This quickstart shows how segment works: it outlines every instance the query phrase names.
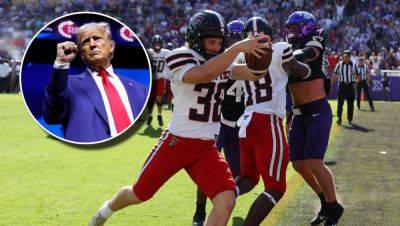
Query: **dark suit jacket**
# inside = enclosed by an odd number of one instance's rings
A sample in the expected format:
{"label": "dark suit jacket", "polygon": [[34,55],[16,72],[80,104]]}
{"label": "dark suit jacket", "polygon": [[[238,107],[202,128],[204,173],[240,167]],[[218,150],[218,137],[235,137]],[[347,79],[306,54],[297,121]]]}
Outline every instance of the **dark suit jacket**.
{"label": "dark suit jacket", "polygon": [[[62,124],[65,139],[77,142],[95,142],[110,138],[110,132],[107,115],[100,91],[97,86],[92,76],[87,70],[81,74],[68,76],[68,69],[53,69],[51,79],[45,89],[45,97],[43,107],[43,116],[45,121],[49,124]],[[125,88],[128,96],[134,118],[139,117],[140,112],[144,106],[147,96],[147,88],[143,85],[131,80],[121,77],[119,77]]]}

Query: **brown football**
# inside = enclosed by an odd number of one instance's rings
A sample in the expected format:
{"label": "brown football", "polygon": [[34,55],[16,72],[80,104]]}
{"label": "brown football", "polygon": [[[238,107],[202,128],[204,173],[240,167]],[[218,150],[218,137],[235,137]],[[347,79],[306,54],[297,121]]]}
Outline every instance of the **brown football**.
{"label": "brown football", "polygon": [[[272,48],[264,48],[265,51],[266,49],[266,54],[258,54],[261,55],[261,58],[257,58],[254,54],[250,53],[246,53],[245,56],[246,63],[248,67],[254,75],[259,76],[260,76],[266,73],[268,69],[272,59]],[[259,41],[264,43],[269,41],[270,40],[269,36],[268,39],[263,39]]]}

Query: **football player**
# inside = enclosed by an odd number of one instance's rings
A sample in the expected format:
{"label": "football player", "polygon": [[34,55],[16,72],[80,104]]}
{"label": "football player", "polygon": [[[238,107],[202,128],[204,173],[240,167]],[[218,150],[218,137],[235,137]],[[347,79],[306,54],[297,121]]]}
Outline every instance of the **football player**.
{"label": "football player", "polygon": [[[289,44],[285,42],[277,42],[272,44],[273,53],[271,63],[265,76],[257,81],[245,81],[245,101],[246,107],[244,113],[240,118],[237,123],[239,127],[241,168],[240,175],[235,180],[237,186],[236,191],[236,195],[242,195],[253,189],[259,181],[260,175],[264,183],[264,190],[253,203],[244,221],[243,226],[249,226],[260,225],[284,194],[286,190],[286,171],[289,158],[289,151],[282,124],[282,121],[285,116],[286,96],[286,87],[288,79],[288,73],[296,75],[299,79],[303,79],[310,75],[310,70],[308,66],[295,60],[293,57],[291,48]],[[268,35],[272,37],[273,29],[270,23],[266,20],[260,17],[252,17],[246,22],[243,34],[244,38],[260,34]]]}
{"label": "football player", "polygon": [[292,111],[293,115],[289,132],[290,159],[294,168],[303,178],[318,196],[321,202],[321,208],[317,215],[311,222],[312,225],[319,224],[325,221],[325,225],[336,225],[343,212],[343,207],[337,202],[333,177],[331,172],[324,164],[324,155],[327,149],[332,121],[332,113],[331,108],[325,97],[329,91],[329,82],[326,78],[322,70],[323,58],[326,38],[323,29],[317,29],[317,22],[314,16],[310,13],[302,11],[298,11],[291,14],[288,18],[285,25],[288,31],[287,38],[288,42],[292,45],[293,54],[296,59],[309,65],[312,72],[310,77],[304,80],[291,76],[289,80],[289,88],[291,93],[293,104]]}
{"label": "football player", "polygon": [[[229,79],[227,81],[221,106],[221,126],[217,142],[217,148],[220,152],[223,148],[225,158],[234,177],[238,176],[240,171],[240,153],[238,132],[238,128],[235,123],[244,112],[244,100],[243,89],[244,85],[242,80],[237,80]],[[206,207],[207,197],[198,187],[197,192],[196,210],[193,219],[193,226],[200,226],[204,224],[206,215]],[[242,34],[244,27],[244,23],[239,20],[235,20],[228,23],[229,42],[228,46],[232,45],[238,41],[242,40]],[[235,59],[234,63],[243,64],[245,63],[244,54],[240,53]]]}
{"label": "football player", "polygon": [[271,44],[267,42],[263,43],[260,41],[269,39],[267,36],[251,37],[236,43],[225,50],[227,38],[227,27],[221,15],[213,11],[205,10],[192,16],[188,25],[185,46],[174,50],[167,56],[166,62],[171,74],[171,87],[174,97],[173,101],[174,105],[171,121],[167,129],[162,135],[147,159],[134,185],[122,188],[111,200],[105,202],[91,220],[89,225],[102,225],[114,212],[131,205],[142,203],[150,199],[166,181],[183,168],[191,178],[213,203],[213,208],[207,220],[206,225],[226,225],[235,204],[235,186],[232,175],[226,162],[215,147],[215,137],[219,134],[220,124],[220,106],[226,82],[228,78],[236,79],[257,80],[263,76],[255,76],[245,64],[237,65],[231,64],[240,52],[251,53],[258,57],[262,54],[267,54],[265,48],[271,48]]}
{"label": "football player", "polygon": [[174,45],[170,42],[168,42],[167,45],[167,49],[171,51],[174,49]]}
{"label": "football player", "polygon": [[152,111],[155,102],[157,105],[157,109],[158,113],[157,118],[159,126],[163,126],[162,111],[162,103],[164,94],[166,91],[167,80],[169,80],[169,74],[166,66],[165,59],[170,50],[162,48],[163,46],[163,39],[158,35],[154,35],[151,41],[151,48],[147,51],[149,55],[151,61],[153,77],[152,75],[152,88],[149,100],[148,107],[149,115],[146,123],[150,126],[152,121]]}

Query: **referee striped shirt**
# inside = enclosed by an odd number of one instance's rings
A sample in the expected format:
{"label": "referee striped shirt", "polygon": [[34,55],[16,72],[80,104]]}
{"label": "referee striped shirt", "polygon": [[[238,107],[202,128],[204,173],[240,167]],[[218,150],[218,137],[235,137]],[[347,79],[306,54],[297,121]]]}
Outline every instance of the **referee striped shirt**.
{"label": "referee striped shirt", "polygon": [[357,73],[361,76],[361,80],[365,80],[367,79],[366,75],[369,73],[369,69],[367,65],[363,64],[365,65],[360,66],[362,65],[357,65],[356,67]]}
{"label": "referee striped shirt", "polygon": [[353,62],[350,61],[348,64],[345,64],[344,61],[340,61],[336,66],[334,72],[336,74],[340,77],[338,78],[339,82],[347,83],[354,82],[355,82],[355,78],[356,68],[353,63]]}

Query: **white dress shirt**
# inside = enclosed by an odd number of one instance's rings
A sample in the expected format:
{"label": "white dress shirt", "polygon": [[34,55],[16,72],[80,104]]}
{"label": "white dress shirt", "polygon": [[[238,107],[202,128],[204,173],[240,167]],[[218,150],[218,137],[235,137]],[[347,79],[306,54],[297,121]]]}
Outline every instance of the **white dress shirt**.
{"label": "white dress shirt", "polygon": [[[110,104],[106,92],[102,83],[102,78],[99,73],[88,68],[87,67],[87,72],[92,76],[101,94],[102,99],[104,104],[110,129],[110,136],[112,137],[117,135],[116,125],[112,114]],[[117,91],[124,105],[130,119],[131,123],[134,121],[132,110],[129,100],[128,95],[123,84],[119,78],[114,72],[112,65],[106,69],[109,75],[108,80],[113,84]],[[59,64],[55,63],[53,68],[60,69],[68,69],[70,64]]]}

